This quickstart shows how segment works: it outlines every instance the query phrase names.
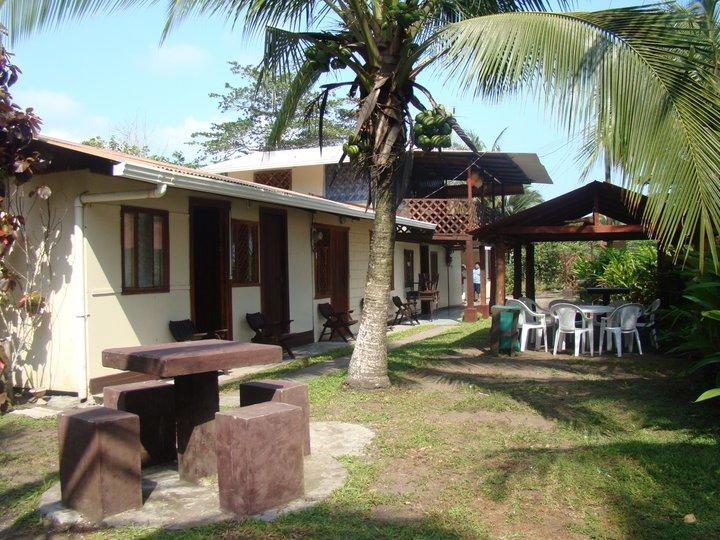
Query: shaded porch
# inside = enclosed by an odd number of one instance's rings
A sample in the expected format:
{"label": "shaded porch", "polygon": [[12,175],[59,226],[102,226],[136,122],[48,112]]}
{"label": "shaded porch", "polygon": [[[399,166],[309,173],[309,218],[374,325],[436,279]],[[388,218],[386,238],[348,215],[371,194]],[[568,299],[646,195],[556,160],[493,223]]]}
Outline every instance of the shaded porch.
{"label": "shaded porch", "polygon": [[[512,249],[514,263],[512,296],[516,298],[525,297],[535,299],[536,293],[535,268],[535,242],[603,241],[610,243],[619,241],[652,239],[650,232],[641,220],[647,200],[645,195],[608,183],[594,181],[582,187],[518,213],[501,219],[472,231],[474,238],[481,243],[492,246],[492,254],[490,258],[491,288],[490,295],[491,303],[504,304],[506,296],[506,254]],[[659,250],[658,260],[661,265],[665,258]]]}

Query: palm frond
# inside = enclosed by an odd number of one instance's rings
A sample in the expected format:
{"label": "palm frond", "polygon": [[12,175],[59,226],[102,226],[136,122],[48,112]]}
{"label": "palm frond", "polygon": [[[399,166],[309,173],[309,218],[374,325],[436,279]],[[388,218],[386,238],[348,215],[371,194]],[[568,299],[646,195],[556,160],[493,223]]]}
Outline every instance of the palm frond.
{"label": "palm frond", "polygon": [[242,19],[244,29],[250,34],[264,31],[267,26],[275,27],[286,26],[293,30],[310,27],[321,20],[331,11],[329,6],[330,2],[318,0],[170,0],[167,13],[167,20],[163,36],[167,35],[171,29],[191,15],[204,15],[219,16],[232,21],[233,27]]}
{"label": "palm frond", "polygon": [[267,144],[269,148],[275,148],[279,143],[283,135],[295,117],[297,109],[302,97],[310,91],[320,77],[322,72],[315,67],[313,63],[306,61],[300,68],[290,85],[268,136]]}
{"label": "palm frond", "polygon": [[720,232],[720,104],[712,63],[702,60],[711,56],[712,46],[688,19],[689,15],[655,6],[588,13],[519,13],[481,17],[450,25],[447,32],[451,43],[447,67],[478,95],[495,98],[524,89],[530,89],[542,97],[570,131],[577,129],[593,133],[597,144],[607,148],[615,166],[622,170],[624,184],[637,189],[646,188],[649,198],[644,217],[656,238],[667,246],[673,246],[678,255],[684,246],[691,245],[703,252],[708,249],[717,268],[718,260],[714,239]]}
{"label": "palm frond", "polygon": [[13,43],[19,39],[26,37],[36,30],[56,27],[71,20],[77,20],[100,13],[111,14],[123,9],[136,6],[140,7],[154,4],[158,0],[4,0],[0,6],[0,24],[5,27]]}
{"label": "palm frond", "polygon": [[265,37],[263,58],[260,64],[261,72],[261,79],[268,75],[281,76],[297,72],[297,70],[306,60],[304,53],[307,47],[317,40],[328,39],[332,34],[320,32],[295,32],[270,26],[265,29]]}

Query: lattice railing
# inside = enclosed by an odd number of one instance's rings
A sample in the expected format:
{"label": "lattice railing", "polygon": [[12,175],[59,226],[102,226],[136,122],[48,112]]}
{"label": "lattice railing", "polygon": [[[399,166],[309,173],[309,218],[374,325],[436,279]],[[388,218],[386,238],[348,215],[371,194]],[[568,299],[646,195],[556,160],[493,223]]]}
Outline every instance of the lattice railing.
{"label": "lattice railing", "polygon": [[436,224],[435,234],[448,235],[461,235],[483,223],[487,223],[493,220],[496,212],[489,208],[484,209],[474,201],[469,202],[465,199],[441,199],[421,198],[415,199],[404,199],[398,210],[398,215],[413,219],[430,222]]}

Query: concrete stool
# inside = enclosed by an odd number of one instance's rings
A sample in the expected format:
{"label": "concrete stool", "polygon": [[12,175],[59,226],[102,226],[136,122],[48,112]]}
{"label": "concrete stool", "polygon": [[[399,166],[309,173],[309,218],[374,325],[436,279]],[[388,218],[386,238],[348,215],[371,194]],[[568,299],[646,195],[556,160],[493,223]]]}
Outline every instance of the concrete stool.
{"label": "concrete stool", "polygon": [[175,389],[173,384],[165,381],[148,381],[105,387],[103,393],[104,405],[109,408],[125,411],[138,415],[140,420],[140,440],[142,447],[141,461],[143,466],[172,462],[177,459],[175,411]]}
{"label": "concrete stool", "polygon": [[303,458],[303,414],[299,407],[282,403],[268,402],[216,413],[215,420],[219,496],[220,506],[241,516],[252,515],[278,506],[303,495],[304,489]]}
{"label": "concrete stool", "polygon": [[291,404],[301,407],[303,411],[304,429],[303,451],[305,456],[311,454],[309,423],[309,407],[308,390],[306,384],[290,380],[276,379],[267,379],[244,383],[240,385],[240,406],[243,407],[269,401]]}
{"label": "concrete stool", "polygon": [[84,409],[75,409],[61,412],[58,416],[58,427],[60,462],[60,476],[62,501],[66,506],[76,509],[93,521],[100,521],[104,518],[124,511],[142,506],[139,419],[137,415],[104,407],[92,407]]}

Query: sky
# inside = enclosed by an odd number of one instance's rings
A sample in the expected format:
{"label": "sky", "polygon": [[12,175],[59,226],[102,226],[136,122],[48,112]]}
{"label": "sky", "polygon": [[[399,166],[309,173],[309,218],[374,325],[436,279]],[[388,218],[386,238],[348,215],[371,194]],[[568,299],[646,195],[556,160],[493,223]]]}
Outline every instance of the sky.
{"label": "sky", "polygon": [[[94,136],[108,137],[114,133],[130,128],[140,133],[154,152],[169,155],[176,149],[191,157],[196,150],[186,144],[193,132],[205,129],[213,122],[231,120],[232,116],[219,114],[216,101],[207,95],[212,92],[221,92],[226,82],[234,82],[227,62],[232,60],[255,65],[261,60],[262,40],[246,36],[240,27],[234,29],[220,18],[196,17],[177,27],[161,46],[160,40],[164,19],[164,4],[121,12],[108,16],[95,16],[38,32],[12,45],[16,63],[23,72],[13,89],[14,100],[22,107],[32,106],[43,121],[43,134],[79,141]],[[537,153],[553,181],[553,186],[540,186],[541,195],[548,199],[580,186],[582,165],[577,159],[579,148],[575,137],[570,137],[533,98],[524,96],[491,103],[462,94],[456,85],[432,75],[418,81],[429,88],[439,102],[452,110],[463,127],[477,133],[488,146],[505,130],[499,142],[503,151]],[[592,10],[629,5],[625,0],[593,0],[576,2],[576,10]],[[602,179],[601,167],[595,167],[589,179]]]}

